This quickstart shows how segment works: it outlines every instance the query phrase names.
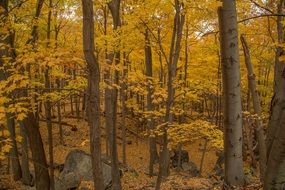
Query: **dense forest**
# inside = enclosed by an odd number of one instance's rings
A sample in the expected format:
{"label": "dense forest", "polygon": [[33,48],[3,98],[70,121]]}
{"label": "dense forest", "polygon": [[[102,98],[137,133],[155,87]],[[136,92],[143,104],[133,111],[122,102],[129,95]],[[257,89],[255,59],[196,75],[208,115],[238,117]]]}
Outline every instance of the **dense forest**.
{"label": "dense forest", "polygon": [[80,0],[0,0],[0,189],[47,190],[108,190],[187,190],[244,189],[285,190],[285,0]]}

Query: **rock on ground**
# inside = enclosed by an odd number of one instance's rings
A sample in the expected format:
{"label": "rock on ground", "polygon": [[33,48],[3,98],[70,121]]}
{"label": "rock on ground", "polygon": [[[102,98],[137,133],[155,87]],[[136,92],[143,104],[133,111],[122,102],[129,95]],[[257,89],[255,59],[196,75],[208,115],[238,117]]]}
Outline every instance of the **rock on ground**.
{"label": "rock on ground", "polygon": [[[91,156],[83,151],[81,150],[73,150],[67,155],[63,170],[60,174],[58,179],[56,180],[55,187],[56,190],[64,190],[72,188],[77,188],[80,184],[80,182],[85,181],[93,181],[92,167],[91,160]],[[111,183],[111,167],[108,165],[102,162],[103,175],[104,179],[104,183],[106,187]]]}

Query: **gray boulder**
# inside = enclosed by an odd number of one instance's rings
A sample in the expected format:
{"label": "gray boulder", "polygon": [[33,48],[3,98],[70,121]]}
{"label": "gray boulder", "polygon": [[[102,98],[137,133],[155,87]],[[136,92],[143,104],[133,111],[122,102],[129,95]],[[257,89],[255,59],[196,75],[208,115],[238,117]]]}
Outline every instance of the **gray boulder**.
{"label": "gray boulder", "polygon": [[[60,174],[58,179],[56,180],[55,187],[56,190],[65,190],[69,189],[76,188],[78,187],[81,181],[93,181],[92,167],[91,160],[91,156],[83,151],[81,150],[72,150],[67,156],[65,162],[63,171]],[[105,187],[109,186],[111,182],[112,178],[111,177],[111,167],[108,165],[102,162],[102,167]]]}

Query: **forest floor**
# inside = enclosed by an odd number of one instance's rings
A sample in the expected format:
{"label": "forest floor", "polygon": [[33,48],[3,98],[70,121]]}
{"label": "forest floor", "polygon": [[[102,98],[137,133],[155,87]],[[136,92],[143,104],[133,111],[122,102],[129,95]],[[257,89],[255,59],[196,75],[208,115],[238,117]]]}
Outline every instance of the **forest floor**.
{"label": "forest floor", "polygon": [[[157,176],[149,177],[148,172],[149,155],[148,148],[148,142],[143,136],[137,137],[133,134],[127,133],[127,141],[129,142],[126,146],[127,165],[135,170],[138,176],[131,172],[125,172],[122,177],[122,182],[123,190],[150,190],[154,189]],[[58,124],[53,124],[54,154],[54,162],[57,164],[63,164],[68,153],[72,150],[79,149],[89,153],[89,128],[86,122],[81,119],[76,119],[65,117],[63,121],[76,127],[75,128],[70,126],[63,126],[64,132],[64,145],[60,145]],[[206,189],[220,189],[221,184],[216,184],[216,188],[213,184],[215,180],[208,178],[212,171],[216,162],[217,158],[214,150],[210,150],[206,152],[203,167],[203,171],[201,177],[192,177],[188,174],[184,172],[178,172],[172,169],[169,177],[162,183],[161,190],[177,190],[190,189],[205,189],[204,187],[211,187]],[[183,149],[188,151],[190,160],[196,164],[199,168],[201,162],[202,152],[201,150],[203,142],[195,142],[184,147]],[[20,182],[14,182],[9,175],[2,175],[0,178],[0,184],[6,184],[7,189],[21,189],[25,190],[29,188],[21,186]],[[45,122],[40,123],[40,128],[44,143],[47,157],[48,161],[48,147],[47,128]],[[135,121],[128,119],[127,122],[127,128],[132,131],[136,131],[139,124]],[[118,147],[119,161],[122,161],[122,150],[121,141],[118,137]],[[102,152],[105,153],[105,137],[102,140]],[[85,184],[85,186],[91,186],[91,184]],[[120,136],[120,129],[118,132],[118,136]],[[154,167],[157,171],[158,166]]]}
{"label": "forest floor", "polygon": [[[137,137],[133,134],[127,133],[127,141],[132,142],[126,145],[126,151],[127,165],[134,169],[139,175],[137,176],[130,172],[124,174],[122,178],[122,185],[124,190],[133,189],[152,189],[155,183],[157,176],[149,177],[148,172],[149,155],[148,148],[148,143],[147,139],[141,136]],[[64,126],[64,137],[65,145],[60,145],[58,128],[55,125],[54,136],[54,147],[55,163],[59,164],[64,163],[66,155],[73,149],[78,149],[83,150],[89,153],[89,128],[86,122],[81,119],[80,120],[68,118],[63,121],[75,125],[78,131],[72,131],[71,126]],[[179,182],[182,186],[187,186],[187,183],[195,183],[195,179],[189,180],[187,175],[182,173],[182,176],[173,170],[172,170],[169,178],[169,183],[163,183],[161,189],[173,189],[173,186],[179,186]],[[199,142],[196,142],[183,148],[188,151],[190,160],[194,162],[198,167],[200,164],[202,153],[200,150],[202,147]],[[211,172],[217,159],[214,151],[206,152],[202,176],[207,177],[208,173]],[[135,121],[127,120],[127,128],[132,131],[136,131],[139,124]],[[120,138],[118,138],[118,149],[119,161],[122,161],[122,144]],[[44,142],[47,146],[47,128],[43,126],[41,131],[43,136]],[[102,141],[102,152],[105,153],[105,137]],[[121,130],[118,130],[118,136],[120,137]],[[42,126],[46,125],[42,122]]]}

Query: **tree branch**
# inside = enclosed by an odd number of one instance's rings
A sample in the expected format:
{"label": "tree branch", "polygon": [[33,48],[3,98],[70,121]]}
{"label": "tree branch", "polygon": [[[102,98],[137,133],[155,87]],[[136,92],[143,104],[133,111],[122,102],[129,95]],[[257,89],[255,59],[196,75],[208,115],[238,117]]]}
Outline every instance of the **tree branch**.
{"label": "tree branch", "polygon": [[269,12],[272,14],[274,14],[274,12],[268,8],[262,5],[261,5],[253,0],[250,0],[250,2],[254,4],[256,6]]}

